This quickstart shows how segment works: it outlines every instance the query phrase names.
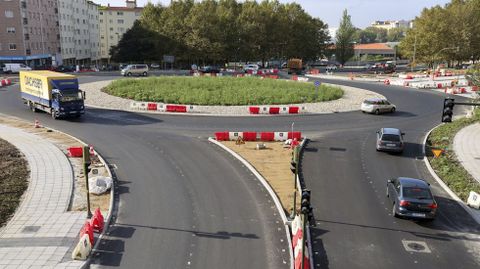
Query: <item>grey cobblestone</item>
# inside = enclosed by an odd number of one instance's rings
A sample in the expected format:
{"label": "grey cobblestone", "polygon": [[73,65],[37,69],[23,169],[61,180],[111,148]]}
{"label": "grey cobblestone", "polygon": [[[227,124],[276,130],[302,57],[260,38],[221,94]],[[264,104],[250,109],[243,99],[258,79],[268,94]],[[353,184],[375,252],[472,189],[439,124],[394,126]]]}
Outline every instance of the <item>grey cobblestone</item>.
{"label": "grey cobblestone", "polygon": [[24,154],[29,166],[30,171],[29,186],[16,212],[10,221],[0,231],[0,268],[67,268],[67,266],[74,266],[78,268],[84,263],[79,261],[73,261],[68,257],[69,263],[62,263],[64,257],[72,246],[76,244],[78,232],[85,221],[85,213],[67,211],[73,188],[73,174],[70,162],[61,150],[46,140],[34,135],[12,127],[0,125],[0,137],[10,142]]}

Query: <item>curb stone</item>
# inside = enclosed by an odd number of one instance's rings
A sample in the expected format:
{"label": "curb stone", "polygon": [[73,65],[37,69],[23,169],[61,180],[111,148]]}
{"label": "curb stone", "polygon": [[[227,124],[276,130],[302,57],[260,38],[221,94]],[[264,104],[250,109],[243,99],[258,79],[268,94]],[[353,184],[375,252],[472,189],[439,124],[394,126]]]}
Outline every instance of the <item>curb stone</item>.
{"label": "curb stone", "polygon": [[[104,223],[104,228],[98,239],[92,248],[91,254],[97,249],[107,230],[110,225],[112,219],[113,213],[112,215],[113,210],[115,181],[109,165],[99,153],[94,149],[94,154],[98,157],[100,161],[105,167],[109,175],[112,180],[112,184],[110,192],[110,202],[109,207],[108,214]],[[43,127],[70,137],[85,146],[89,146],[85,142],[71,135],[53,128],[43,126]],[[82,269],[86,269],[90,265],[91,259],[91,255],[89,255],[87,259],[81,267]]]}
{"label": "curb stone", "polygon": [[456,201],[479,225],[480,223],[480,214],[475,214],[472,209],[465,204],[465,202],[460,199],[443,181],[436,173],[431,166],[426,155],[426,142],[432,131],[439,127],[439,126],[443,125],[443,123],[436,126],[429,131],[425,136],[423,143],[422,151],[424,158],[424,162],[428,170],[432,176],[443,189],[448,193],[450,197]]}

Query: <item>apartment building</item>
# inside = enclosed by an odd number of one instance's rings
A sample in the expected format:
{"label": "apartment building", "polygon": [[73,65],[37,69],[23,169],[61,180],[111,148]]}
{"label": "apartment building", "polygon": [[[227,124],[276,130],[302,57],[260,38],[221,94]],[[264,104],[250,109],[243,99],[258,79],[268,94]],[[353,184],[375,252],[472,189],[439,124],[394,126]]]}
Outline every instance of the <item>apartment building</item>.
{"label": "apartment building", "polygon": [[32,67],[48,66],[55,64],[60,55],[61,50],[60,45],[60,40],[58,16],[57,0],[0,0],[0,62],[11,62],[24,63]]}
{"label": "apartment building", "polygon": [[137,6],[136,0],[126,0],[126,7],[103,6],[99,8],[100,40],[100,54],[102,63],[110,63],[110,54],[109,52],[111,47],[117,45],[122,36],[128,29],[132,27],[135,21],[140,18],[143,8]]}
{"label": "apartment building", "polygon": [[99,37],[99,12],[98,10],[100,6],[91,1],[83,0],[58,0],[59,6],[59,24],[62,60],[59,64],[68,65],[96,65],[100,57],[99,50],[100,46]]}
{"label": "apartment building", "polygon": [[398,20],[394,21],[376,21],[371,24],[372,27],[382,28],[388,30],[398,28],[412,28],[412,21],[402,20]]}

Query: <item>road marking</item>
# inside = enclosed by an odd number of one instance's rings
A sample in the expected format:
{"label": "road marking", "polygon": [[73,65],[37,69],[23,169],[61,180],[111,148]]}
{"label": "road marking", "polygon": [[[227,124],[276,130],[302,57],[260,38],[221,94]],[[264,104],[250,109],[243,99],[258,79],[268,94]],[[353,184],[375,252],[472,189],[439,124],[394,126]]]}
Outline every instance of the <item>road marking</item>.
{"label": "road marking", "polygon": [[427,245],[426,242],[422,241],[418,241],[402,240],[402,243],[406,251],[410,252],[425,253],[431,253],[431,251]]}

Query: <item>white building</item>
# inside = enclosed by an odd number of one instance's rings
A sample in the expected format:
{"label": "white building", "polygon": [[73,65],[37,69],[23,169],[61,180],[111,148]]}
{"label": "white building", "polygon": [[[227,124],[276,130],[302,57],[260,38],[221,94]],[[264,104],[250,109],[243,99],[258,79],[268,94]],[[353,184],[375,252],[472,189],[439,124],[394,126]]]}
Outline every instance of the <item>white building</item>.
{"label": "white building", "polygon": [[99,22],[98,5],[90,1],[84,0],[58,0],[59,12],[59,22],[60,36],[62,55],[62,60],[57,59],[58,65],[88,65],[95,64],[99,57]]}
{"label": "white building", "polygon": [[100,41],[100,51],[102,62],[110,62],[110,56],[109,52],[111,47],[117,45],[124,33],[133,26],[134,22],[140,18],[143,8],[141,7],[137,7],[136,0],[126,0],[126,7],[121,7],[105,6],[99,7]]}
{"label": "white building", "polygon": [[388,30],[398,28],[412,28],[412,21],[400,20],[396,20],[398,21],[376,21],[371,24],[372,27],[382,28]]}

